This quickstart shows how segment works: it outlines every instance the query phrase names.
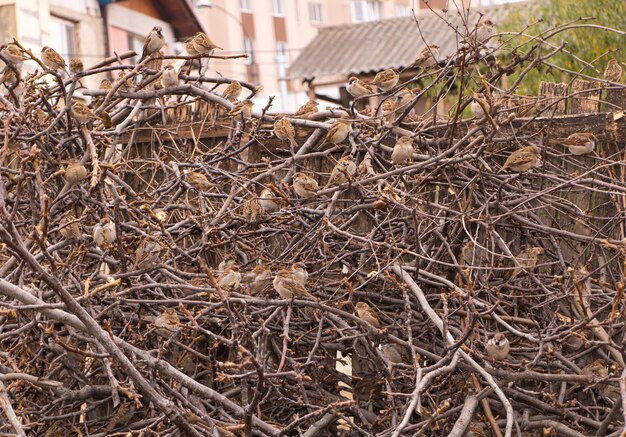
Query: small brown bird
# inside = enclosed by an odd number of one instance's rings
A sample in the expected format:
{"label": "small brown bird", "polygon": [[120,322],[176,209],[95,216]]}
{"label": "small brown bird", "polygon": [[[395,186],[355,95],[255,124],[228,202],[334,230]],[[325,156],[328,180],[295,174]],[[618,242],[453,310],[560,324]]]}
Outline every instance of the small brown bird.
{"label": "small brown bird", "polygon": [[72,239],[77,238],[81,238],[82,234],[79,219],[76,218],[73,213],[69,212],[63,216],[60,220],[59,225],[59,233],[65,238]]}
{"label": "small brown bird", "polygon": [[18,77],[13,69],[8,67],[9,66],[5,66],[0,77],[0,82],[5,85],[6,88],[12,88],[17,85],[18,81]]}
{"label": "small brown bird", "polygon": [[73,58],[70,60],[69,69],[71,74],[73,75],[77,75],[83,72],[84,68],[82,60],[78,58]]}
{"label": "small brown bird", "polygon": [[258,199],[260,204],[264,211],[268,212],[280,210],[281,206],[281,199],[276,196],[269,188],[264,188],[261,192]]}
{"label": "small brown bird", "polygon": [[349,94],[356,98],[365,96],[366,95],[374,94],[375,92],[374,88],[369,84],[355,77],[350,77],[346,86],[346,89]]}
{"label": "small brown bird", "polygon": [[242,275],[234,268],[226,268],[223,272],[218,278],[217,280],[219,287],[228,290],[232,290],[236,288],[240,285],[242,279]]}
{"label": "small brown bird", "polygon": [[295,130],[292,124],[289,119],[281,115],[277,117],[277,120],[275,121],[273,126],[274,132],[277,138],[283,141],[288,140],[291,146],[295,150],[298,146],[298,145],[295,139]]}
{"label": "small brown bird", "polygon": [[155,318],[154,323],[155,328],[158,333],[164,336],[170,336],[174,333],[180,330],[179,323],[180,325],[180,318],[175,308],[166,308],[159,316]]}
{"label": "small brown bird", "polygon": [[509,274],[505,275],[505,278],[509,281],[516,277],[525,270],[529,270],[534,268],[537,264],[539,255],[544,254],[544,248],[537,246],[527,246],[521,250],[519,254],[515,256],[515,269]]}
{"label": "small brown bird", "polygon": [[110,80],[106,79],[102,79],[100,83],[99,88],[100,90],[109,91],[112,89],[112,84]]}
{"label": "small brown bird", "polygon": [[401,348],[398,344],[389,343],[388,344],[384,344],[380,346],[380,350],[383,357],[388,361],[393,364],[399,364],[403,363],[403,353]]}
{"label": "small brown bird", "polygon": [[227,114],[231,116],[241,115],[245,120],[249,120],[252,116],[253,102],[247,98],[246,100],[234,104],[230,111],[229,110]]}
{"label": "small brown bird", "polygon": [[473,94],[473,100],[470,106],[471,111],[474,118],[480,118],[485,116],[485,109],[490,110],[489,108],[490,106],[485,96],[482,92]]}
{"label": "small brown bird", "polygon": [[192,41],[193,47],[198,54],[205,55],[211,55],[215,49],[224,50],[211,41],[211,40],[206,34],[202,32],[197,32]]}
{"label": "small brown bird", "polygon": [[610,59],[604,71],[604,79],[611,82],[619,83],[621,79],[622,73],[622,68],[619,64],[616,59]]}
{"label": "small brown bird", "polygon": [[381,113],[386,122],[391,123],[395,122],[396,114],[396,102],[392,99],[388,99],[383,102],[381,106]]}
{"label": "small brown bird", "polygon": [[146,269],[155,267],[159,261],[159,256],[161,251],[161,247],[156,240],[145,238],[140,242],[135,251],[135,255],[134,266],[138,269]]}
{"label": "small brown bird", "polygon": [[131,79],[128,79],[124,80],[125,74],[122,70],[118,74],[117,81],[116,79],[116,84],[120,82],[121,82],[121,84],[118,89],[119,91],[123,92],[127,92],[131,90],[133,84],[132,83]]}
{"label": "small brown bird", "polygon": [[517,172],[524,172],[529,170],[537,165],[539,159],[540,149],[535,146],[527,146],[513,152],[508,158],[500,171],[507,169],[507,168]]}
{"label": "small brown bird", "polygon": [[250,222],[255,222],[264,215],[264,210],[261,205],[261,204],[257,198],[253,198],[248,201],[244,204],[242,213],[244,218],[245,218]]}
{"label": "small brown bird", "polygon": [[142,55],[139,61],[140,64],[144,59],[153,54],[161,50],[165,44],[165,40],[160,26],[154,26],[146,38],[143,48]]}
{"label": "small brown bird", "polygon": [[70,74],[66,67],[66,62],[60,54],[53,49],[47,46],[43,46],[41,53],[41,59],[44,64],[49,68],[54,71],[63,71],[69,75]]}
{"label": "small brown bird", "polygon": [[336,145],[340,144],[346,140],[351,130],[351,121],[339,118],[334,121],[332,125],[329,129],[325,137],[324,142]]}
{"label": "small brown bird", "polygon": [[185,47],[185,51],[188,56],[196,56],[200,54],[195,50],[193,43],[193,41],[194,37],[189,37],[191,38],[186,39],[184,43]]}
{"label": "small brown bird", "polygon": [[381,325],[381,320],[372,308],[365,302],[358,302],[355,307],[357,313],[360,319],[368,323],[378,329]]}
{"label": "small brown bird", "polygon": [[306,118],[309,116],[318,112],[318,103],[314,100],[309,100],[308,102],[303,105],[296,111],[295,116],[297,117],[301,117]]}
{"label": "small brown bird", "polygon": [[65,178],[68,184],[75,185],[86,178],[87,178],[88,174],[86,167],[78,161],[72,161],[66,166],[65,171]]}
{"label": "small brown bird", "polygon": [[116,241],[117,237],[116,231],[115,224],[107,218],[95,225],[93,229],[93,233],[92,237],[97,246],[101,248],[105,248],[112,244]]}
{"label": "small brown bird", "polygon": [[173,65],[170,64],[165,67],[162,73],[161,78],[161,83],[164,88],[169,88],[177,86],[179,82],[178,74]]}
{"label": "small brown bird", "polygon": [[488,357],[493,360],[497,361],[501,361],[505,359],[508,355],[510,348],[509,342],[504,333],[499,332],[494,335],[491,339],[489,339],[485,347]]}
{"label": "small brown bird", "polygon": [[15,66],[20,66],[18,65],[26,59],[23,52],[17,45],[13,44],[8,44],[0,50],[0,53],[11,63]]}
{"label": "small brown bird", "polygon": [[391,156],[392,162],[397,165],[401,165],[411,161],[413,156],[414,151],[413,142],[412,138],[408,136],[403,136],[399,138],[394,146]]}
{"label": "small brown bird", "polygon": [[242,280],[243,284],[245,284],[250,295],[257,295],[266,289],[272,281],[272,274],[270,269],[264,265],[259,264],[253,270],[245,275]]}
{"label": "small brown bird", "polygon": [[222,94],[223,98],[233,102],[237,100],[241,94],[243,89],[241,85],[238,81],[233,80],[224,90]]}
{"label": "small brown bird", "polygon": [[190,185],[196,189],[200,191],[207,191],[213,187],[209,180],[205,174],[200,172],[191,171],[187,173],[187,180]]}
{"label": "small brown bird", "polygon": [[341,185],[346,183],[352,181],[353,178],[357,171],[357,166],[353,160],[351,156],[344,156],[338,160],[332,171],[328,182],[325,187],[326,188],[332,185]]}
{"label": "small brown bird", "polygon": [[95,115],[87,105],[81,102],[72,103],[71,112],[75,120],[80,124],[85,124],[90,122],[96,119]]}
{"label": "small brown bird", "polygon": [[439,56],[439,46],[434,44],[426,46],[412,63],[411,66],[414,67],[420,67],[424,69],[427,69],[437,65]]}
{"label": "small brown bird", "polygon": [[304,198],[308,198],[315,197],[319,188],[317,181],[311,177],[303,173],[299,172],[294,174],[293,181],[293,188],[295,193],[300,197]]}
{"label": "small brown bird", "polygon": [[300,283],[303,287],[305,286],[309,275],[305,267],[304,263],[300,262],[296,262],[298,263],[294,263],[291,267],[291,271],[294,275],[294,276]]}
{"label": "small brown bird", "polygon": [[473,39],[479,44],[483,44],[487,42],[496,32],[495,25],[492,21],[487,19],[478,23],[475,28],[473,32]]}
{"label": "small brown bird", "polygon": [[284,299],[290,299],[296,297],[307,297],[315,299],[315,297],[308,292],[296,277],[294,273],[282,268],[276,274],[273,283],[274,288],[279,295]]}
{"label": "small brown bird", "polygon": [[398,109],[403,109],[407,105],[414,99],[415,95],[421,91],[417,88],[404,88],[395,94],[396,100],[396,105]]}
{"label": "small brown bird", "polygon": [[563,145],[569,150],[571,154],[579,156],[591,153],[595,148],[597,142],[597,138],[591,133],[574,133],[569,136],[563,141]]}
{"label": "small brown bird", "polygon": [[380,90],[384,91],[388,91],[394,87],[395,87],[399,80],[399,74],[395,69],[391,68],[380,72],[376,74],[372,83],[377,86]]}
{"label": "small brown bird", "polygon": [[592,377],[594,381],[600,380],[608,377],[609,373],[607,364],[605,360],[600,358],[593,361],[585,366],[581,370],[581,375],[584,375]]}

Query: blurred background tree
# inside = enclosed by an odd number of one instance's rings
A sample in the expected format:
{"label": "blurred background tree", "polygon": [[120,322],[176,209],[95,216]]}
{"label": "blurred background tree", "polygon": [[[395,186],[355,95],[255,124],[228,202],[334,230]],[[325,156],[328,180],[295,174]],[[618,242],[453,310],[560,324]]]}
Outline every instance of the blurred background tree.
{"label": "blurred background tree", "polygon": [[[498,25],[498,32],[516,32],[528,26],[524,36],[515,37],[506,46],[513,48],[524,42],[529,42],[531,36],[535,36],[555,26],[570,23],[575,26],[585,24],[602,26],[622,31],[626,31],[626,0],[595,0],[591,1],[571,0],[530,0],[513,8],[505,21]],[[562,33],[553,43],[559,40],[568,42],[564,50],[570,53],[562,52],[549,61],[555,65],[573,71],[600,78],[609,59],[615,58],[622,64],[626,59],[623,50],[626,45],[626,35],[597,28],[588,28],[575,27]],[[543,69],[533,71],[522,81],[519,93],[536,95],[540,81],[568,82],[574,78],[572,74],[553,69]],[[576,59],[593,63],[595,70]],[[517,76],[512,75],[510,84]],[[508,38],[503,35],[503,41]]]}

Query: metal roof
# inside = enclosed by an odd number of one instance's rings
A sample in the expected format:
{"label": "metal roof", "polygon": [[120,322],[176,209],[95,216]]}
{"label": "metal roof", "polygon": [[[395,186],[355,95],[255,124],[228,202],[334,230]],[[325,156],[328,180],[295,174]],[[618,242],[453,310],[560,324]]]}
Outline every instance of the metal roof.
{"label": "metal roof", "polygon": [[[499,17],[505,17],[507,6],[479,9],[471,9],[465,20],[459,12],[423,11],[416,15],[417,20],[412,17],[394,18],[356,24],[330,26],[321,28],[318,34],[302,51],[289,68],[289,78],[310,80],[310,79],[336,75],[365,74],[376,72],[391,67],[401,68],[409,66],[427,44],[438,44],[441,59],[454,53],[465,34],[475,26],[479,19],[484,20],[488,18],[497,23]],[[480,18],[483,14],[487,18]]]}

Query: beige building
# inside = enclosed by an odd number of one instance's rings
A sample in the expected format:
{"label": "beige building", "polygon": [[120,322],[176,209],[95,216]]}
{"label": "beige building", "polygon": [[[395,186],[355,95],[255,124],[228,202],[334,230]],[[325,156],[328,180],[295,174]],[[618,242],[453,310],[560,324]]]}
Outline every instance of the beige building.
{"label": "beige building", "polygon": [[[200,20],[216,44],[225,49],[221,54],[248,53],[249,58],[245,60],[211,60],[209,75],[222,75],[229,78],[247,80],[264,87],[257,99],[258,104],[265,104],[269,96],[275,96],[273,111],[291,112],[307,100],[306,85],[297,80],[288,80],[287,72],[290,64],[316,35],[321,27],[364,22],[410,15],[413,3],[416,8],[426,8],[424,1],[410,0],[195,0]],[[441,8],[446,6],[446,0],[430,0],[430,7]]]}

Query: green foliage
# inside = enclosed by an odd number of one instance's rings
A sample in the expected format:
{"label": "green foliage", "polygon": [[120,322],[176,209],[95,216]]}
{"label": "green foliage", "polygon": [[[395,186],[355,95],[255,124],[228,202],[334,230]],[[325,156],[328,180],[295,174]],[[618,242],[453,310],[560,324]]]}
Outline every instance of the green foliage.
{"label": "green foliage", "polygon": [[[599,28],[581,27],[587,25],[597,25],[619,30],[626,30],[626,0],[595,0],[591,1],[571,0],[531,0],[512,9],[506,20],[497,27],[500,32],[517,32],[529,25],[524,35],[515,37],[507,45],[510,49],[524,42],[528,43],[530,38],[555,27],[570,24],[577,26],[557,34],[548,41],[556,47],[563,42],[567,43],[565,50],[570,53],[562,52],[547,60],[548,63],[573,71],[600,78],[608,60],[614,56],[620,63],[625,61],[626,36]],[[574,76],[569,73],[565,73],[553,68],[543,67],[538,70],[530,72],[522,82],[520,91],[525,94],[536,94],[540,81],[569,82]],[[576,59],[576,57],[586,62],[593,63],[595,70]],[[520,52],[525,52],[531,47],[525,44]],[[550,47],[544,45],[542,53],[546,54]],[[541,22],[532,25],[540,18]],[[511,81],[517,79],[514,74]]]}

